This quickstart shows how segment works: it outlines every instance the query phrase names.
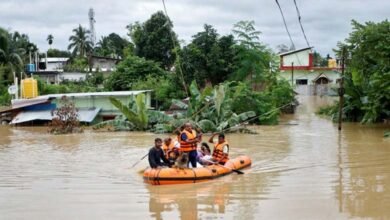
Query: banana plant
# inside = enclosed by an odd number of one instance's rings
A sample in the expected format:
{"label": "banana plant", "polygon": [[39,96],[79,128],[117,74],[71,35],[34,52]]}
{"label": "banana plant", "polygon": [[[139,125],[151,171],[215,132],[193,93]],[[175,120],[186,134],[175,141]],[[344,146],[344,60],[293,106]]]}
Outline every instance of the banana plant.
{"label": "banana plant", "polygon": [[111,97],[109,99],[112,104],[121,112],[123,116],[115,118],[115,119],[99,123],[93,127],[96,129],[99,129],[108,126],[113,126],[115,130],[138,130],[142,131],[147,129],[148,125],[148,117],[147,108],[145,102],[144,103],[145,98],[145,94],[139,94],[135,97],[135,101],[132,97],[128,105],[123,104],[122,102],[115,98]]}
{"label": "banana plant", "polygon": [[114,118],[116,119],[104,121],[93,126],[93,130],[108,129],[106,130],[113,131],[131,131],[135,129],[135,125],[128,121],[127,121],[123,115],[120,115],[116,117]]}
{"label": "banana plant", "polygon": [[146,129],[148,125],[148,118],[146,105],[144,101],[145,99],[145,95],[143,94],[139,94],[135,97],[135,101],[130,101],[129,106],[124,105],[124,104],[117,99],[112,97],[109,98],[110,102],[126,117],[128,121],[135,125],[136,129],[139,130],[146,130]]}
{"label": "banana plant", "polygon": [[201,93],[195,82],[192,82],[190,88],[191,97],[188,104],[178,100],[174,100],[174,104],[187,110],[187,118],[193,120],[195,124],[205,132],[223,131],[240,124],[248,119],[256,116],[256,113],[252,111],[245,112],[238,115],[231,110],[232,99],[229,95],[230,83],[221,84],[213,88],[207,87]]}
{"label": "banana plant", "polygon": [[174,104],[183,109],[187,109],[186,117],[195,121],[197,121],[201,120],[201,113],[206,112],[210,104],[210,101],[213,89],[211,87],[207,87],[200,91],[195,81],[193,81],[190,86],[189,88],[190,92],[190,97],[188,103],[188,104],[180,100],[172,100],[173,104]]}

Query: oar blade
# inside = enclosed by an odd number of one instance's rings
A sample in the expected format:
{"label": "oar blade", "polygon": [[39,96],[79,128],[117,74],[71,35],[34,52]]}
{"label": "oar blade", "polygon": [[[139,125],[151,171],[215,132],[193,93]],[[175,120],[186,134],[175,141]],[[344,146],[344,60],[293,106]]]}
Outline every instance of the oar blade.
{"label": "oar blade", "polygon": [[232,169],[232,171],[240,175],[245,174],[245,173],[239,170]]}

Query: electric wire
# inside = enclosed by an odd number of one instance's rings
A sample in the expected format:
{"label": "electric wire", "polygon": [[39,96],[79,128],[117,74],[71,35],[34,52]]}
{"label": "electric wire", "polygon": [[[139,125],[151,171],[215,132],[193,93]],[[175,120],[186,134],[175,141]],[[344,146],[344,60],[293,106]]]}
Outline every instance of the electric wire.
{"label": "electric wire", "polygon": [[[293,48],[294,48],[295,51],[295,45],[288,28],[286,20],[284,16],[283,11],[278,1],[279,0],[275,0],[281,14],[285,28],[291,43]],[[296,57],[300,66],[302,66],[302,64],[297,54],[295,54]]]}
{"label": "electric wire", "polygon": [[[179,72],[182,79],[183,86],[187,96],[188,97],[189,95],[186,84],[184,78],[184,76],[181,65],[180,56],[178,52],[176,50],[178,49],[172,32],[170,28],[169,34],[170,34],[172,42],[176,52],[177,59]],[[174,26],[172,25],[171,21],[170,17],[168,15],[166,7],[165,0],[162,0],[165,16],[168,18],[168,22],[173,26],[170,27]]]}
{"label": "electric wire", "polygon": [[279,3],[278,0],[274,0],[276,1],[276,5],[277,4],[281,14],[285,28],[288,35],[291,43],[295,51],[295,45],[293,41],[290,33],[288,29],[288,28],[283,12]]}
{"label": "electric wire", "polygon": [[303,34],[308,47],[310,47],[310,44],[309,43],[303,27],[301,20],[301,15],[299,9],[297,5],[296,0],[293,0],[294,2],[298,17],[298,20]]}

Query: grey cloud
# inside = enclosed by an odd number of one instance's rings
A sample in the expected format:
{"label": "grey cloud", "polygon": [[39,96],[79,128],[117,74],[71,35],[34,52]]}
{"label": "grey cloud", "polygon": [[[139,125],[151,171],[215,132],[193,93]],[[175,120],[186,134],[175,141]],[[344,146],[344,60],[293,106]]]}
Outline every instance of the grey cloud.
{"label": "grey cloud", "polygon": [[[0,26],[28,34],[33,42],[37,43],[42,52],[48,48],[46,38],[49,33],[55,37],[53,47],[63,49],[67,47],[69,37],[72,33],[72,29],[78,26],[78,23],[88,28],[88,9],[93,6],[96,16],[96,30],[98,39],[103,35],[115,32],[122,36],[126,36],[127,31],[125,26],[136,21],[144,21],[149,18],[152,13],[163,9],[162,2],[158,0],[117,0],[113,1],[103,0],[98,1],[90,0],[83,1],[77,0],[58,1],[54,0],[0,0]],[[261,41],[274,49],[279,43],[289,45],[289,39],[286,33],[280,13],[274,0],[265,1],[245,0],[236,1],[232,0],[165,0],[169,14],[174,24],[174,29],[180,38],[188,43],[193,35],[202,30],[205,23],[213,25],[221,35],[230,34],[233,24],[241,20],[255,20],[257,29],[262,32]],[[310,43],[323,55],[331,53],[337,42],[345,39],[351,30],[350,23],[351,19],[355,19],[361,22],[372,20],[379,21],[386,19],[390,10],[390,1],[374,0],[370,1],[350,0],[339,1],[335,0],[297,0],[305,30]],[[279,0],[285,15],[293,39],[297,48],[306,46],[298,21],[293,0]]]}

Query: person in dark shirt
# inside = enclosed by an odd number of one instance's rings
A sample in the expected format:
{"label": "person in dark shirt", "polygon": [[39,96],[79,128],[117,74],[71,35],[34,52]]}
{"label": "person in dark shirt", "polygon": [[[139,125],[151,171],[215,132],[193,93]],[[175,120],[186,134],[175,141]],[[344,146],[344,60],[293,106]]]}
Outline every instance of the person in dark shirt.
{"label": "person in dark shirt", "polygon": [[170,164],[169,162],[164,155],[164,153],[162,149],[161,150],[162,145],[162,141],[160,138],[156,138],[155,141],[155,146],[150,149],[148,157],[150,167],[153,168],[159,168],[165,166],[170,166]]}

